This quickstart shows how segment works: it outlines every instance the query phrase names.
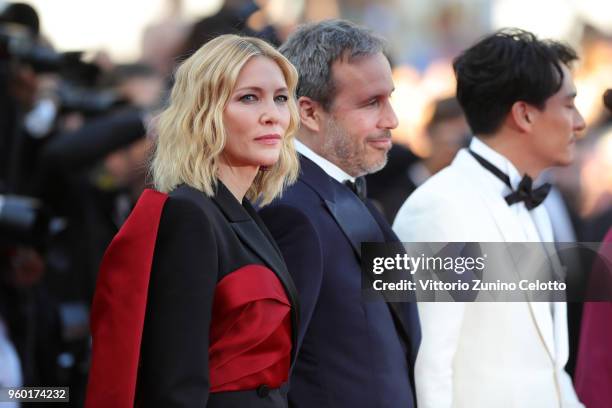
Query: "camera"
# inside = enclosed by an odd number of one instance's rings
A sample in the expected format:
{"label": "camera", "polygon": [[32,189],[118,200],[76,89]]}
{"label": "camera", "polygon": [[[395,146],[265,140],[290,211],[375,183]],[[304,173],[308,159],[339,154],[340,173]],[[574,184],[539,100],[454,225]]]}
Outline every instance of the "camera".
{"label": "camera", "polygon": [[12,23],[2,23],[0,26],[0,63],[12,61],[29,65],[36,73],[53,72],[57,72],[61,66],[62,62],[62,56],[54,51],[50,48],[39,44],[34,40],[28,30]]}
{"label": "camera", "polygon": [[2,72],[10,73],[9,67],[17,65],[28,65],[36,74],[57,73],[62,79],[56,95],[61,112],[79,112],[89,116],[104,114],[113,108],[125,104],[124,100],[111,90],[96,90],[96,83],[101,73],[99,68],[94,64],[82,61],[82,52],[58,53],[50,47],[41,44],[30,34],[29,30],[12,23],[0,23],[0,65],[4,65]]}
{"label": "camera", "polygon": [[[42,241],[47,234],[51,218],[40,200],[31,197],[0,194],[0,238],[0,244],[11,244],[15,242],[32,245],[38,247],[42,245]],[[10,242],[1,242],[6,239]]]}

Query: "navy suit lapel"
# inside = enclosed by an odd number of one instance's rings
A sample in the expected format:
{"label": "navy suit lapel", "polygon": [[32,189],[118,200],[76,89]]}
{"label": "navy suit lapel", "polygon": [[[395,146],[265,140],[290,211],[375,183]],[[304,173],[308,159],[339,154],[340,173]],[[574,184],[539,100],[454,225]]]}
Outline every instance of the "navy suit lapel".
{"label": "navy suit lapel", "polygon": [[356,197],[349,189],[331,178],[319,167],[309,159],[301,155],[301,179],[320,195],[326,207],[347,238],[354,250],[358,259],[361,259],[361,242],[384,242],[384,236],[378,225],[363,202]]}
{"label": "navy suit lapel", "polygon": [[370,242],[384,242],[384,237],[378,226],[363,203],[351,192],[346,188],[346,192],[342,191],[343,186],[338,186],[337,191],[337,201],[325,200],[326,205],[331,214],[350,242],[358,258],[361,259],[361,243]]}
{"label": "navy suit lapel", "polygon": [[[361,261],[361,242],[400,242],[394,232],[387,225],[385,228],[385,222],[371,205],[363,202],[347,188],[333,180],[319,167],[310,160],[301,155],[301,179],[321,196],[329,212],[347,237],[355,251],[357,258]],[[411,369],[413,369],[415,357],[420,343],[420,328],[415,304],[398,303],[392,302],[385,295],[384,290],[382,294],[388,306],[395,323],[399,335],[408,350],[412,360]]]}

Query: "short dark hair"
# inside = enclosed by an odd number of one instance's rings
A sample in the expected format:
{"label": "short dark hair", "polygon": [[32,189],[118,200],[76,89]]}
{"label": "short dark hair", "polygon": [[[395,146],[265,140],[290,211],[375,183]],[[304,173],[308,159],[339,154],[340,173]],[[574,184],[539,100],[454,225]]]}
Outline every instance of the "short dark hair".
{"label": "short dark hair", "polygon": [[518,101],[524,101],[542,110],[545,106],[546,100],[561,89],[564,77],[561,64],[568,66],[571,62],[578,59],[576,52],[570,47],[559,42],[548,40],[539,40],[534,34],[520,29],[511,28],[500,30],[486,37],[459,55],[453,62],[453,66],[457,81],[457,98],[466,116],[467,121],[474,134],[487,135],[497,131],[514,103]]}

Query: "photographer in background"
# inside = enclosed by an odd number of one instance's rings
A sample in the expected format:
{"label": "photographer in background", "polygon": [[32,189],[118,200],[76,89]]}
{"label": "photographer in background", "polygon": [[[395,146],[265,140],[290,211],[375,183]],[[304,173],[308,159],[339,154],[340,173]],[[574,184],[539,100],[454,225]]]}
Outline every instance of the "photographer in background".
{"label": "photographer in background", "polygon": [[124,101],[124,105],[98,117],[81,119],[84,123],[80,127],[54,135],[39,155],[39,195],[53,212],[66,220],[66,227],[54,241],[53,254],[50,267],[60,269],[61,265],[69,265],[69,272],[55,274],[51,283],[54,293],[63,293],[64,297],[72,299],[87,299],[87,305],[92,295],[100,260],[106,247],[129,213],[134,202],[144,187],[145,177],[145,161],[148,153],[149,139],[145,138],[147,123],[159,104],[163,90],[163,80],[148,66],[136,64],[115,67],[103,80],[107,89],[111,89]]}
{"label": "photographer in background", "polygon": [[34,166],[23,159],[27,155],[34,154],[40,146],[40,141],[29,136],[28,122],[35,106],[39,85],[39,73],[48,69],[48,55],[40,44],[38,15],[29,5],[15,3],[0,10],[0,347],[0,385],[11,386],[57,383],[56,360],[59,353],[59,345],[57,309],[40,282],[45,272],[41,244],[37,232],[44,217],[37,200],[13,195],[28,194],[30,177],[34,174]]}
{"label": "photographer in background", "polygon": [[34,107],[38,90],[38,72],[46,70],[45,57],[39,44],[39,22],[37,14],[31,7],[24,4],[17,3],[6,6],[4,10],[0,10],[0,158],[0,191],[11,190],[15,193],[21,186],[19,174],[21,170],[18,155],[22,154],[26,147],[22,140],[22,134],[25,130],[23,122],[27,113]]}
{"label": "photographer in background", "polygon": [[144,162],[148,149],[145,126],[162,99],[163,81],[149,67],[136,64],[116,67],[106,72],[95,64],[84,62],[80,52],[58,54],[40,37],[38,15],[29,5],[15,3],[0,9],[0,322],[0,384],[6,386],[71,386],[71,406],[80,406],[88,368],[89,348],[88,311],[99,261],[106,246],[131,209],[132,196],[138,196],[144,184]]}

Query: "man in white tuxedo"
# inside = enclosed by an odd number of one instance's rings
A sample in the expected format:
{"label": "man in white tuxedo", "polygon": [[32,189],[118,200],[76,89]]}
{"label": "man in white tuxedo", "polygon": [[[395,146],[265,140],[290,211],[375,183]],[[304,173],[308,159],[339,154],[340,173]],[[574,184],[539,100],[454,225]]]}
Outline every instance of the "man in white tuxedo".
{"label": "man in white tuxedo", "polygon": [[[400,209],[392,227],[403,242],[553,242],[553,236],[550,218],[541,202],[550,186],[533,189],[530,182],[548,167],[567,165],[573,160],[576,133],[584,129],[585,123],[574,104],[576,91],[568,65],[578,58],[571,48],[556,42],[539,40],[532,34],[519,29],[497,31],[460,54],[453,63],[457,81],[457,97],[475,136],[469,147],[460,151],[450,166],[435,175],[413,193]],[[570,377],[564,369],[568,356],[566,303],[526,302],[507,303],[448,303],[420,302],[419,307],[423,337],[416,364],[415,372],[418,406],[424,408],[460,407],[479,408],[519,407],[524,408],[583,407],[576,396]]]}

